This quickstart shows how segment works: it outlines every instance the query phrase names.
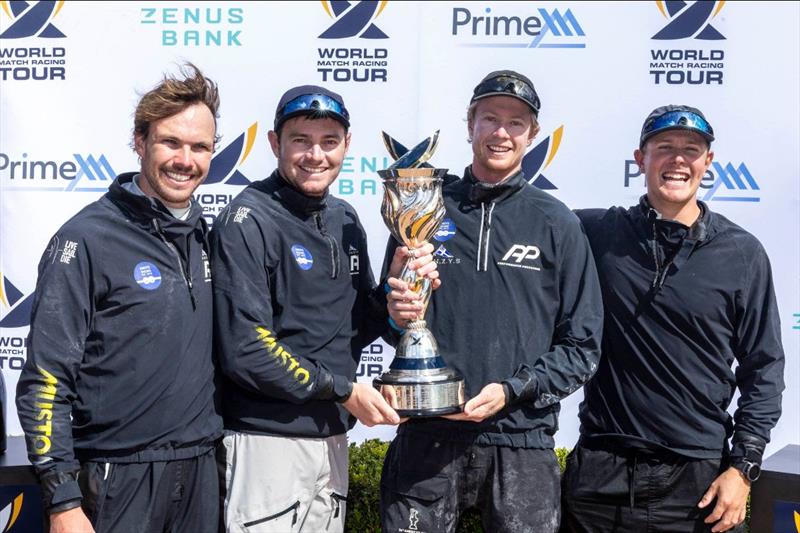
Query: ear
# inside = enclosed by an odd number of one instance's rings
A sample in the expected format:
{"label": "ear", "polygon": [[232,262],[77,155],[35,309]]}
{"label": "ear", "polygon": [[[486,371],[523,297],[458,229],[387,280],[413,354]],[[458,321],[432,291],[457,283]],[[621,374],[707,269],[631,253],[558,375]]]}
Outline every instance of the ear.
{"label": "ear", "polygon": [[707,170],[709,166],[710,166],[714,158],[714,152],[709,149],[707,153],[705,164]]}
{"label": "ear", "polygon": [[268,133],[268,139],[273,153],[276,158],[279,158],[280,154],[280,145],[278,136],[275,131],[270,130]]}
{"label": "ear", "polygon": [[134,134],[134,148],[136,153],[141,160],[145,151],[145,137],[140,134]]}
{"label": "ear", "polygon": [[643,161],[644,157],[644,153],[641,149],[636,149],[634,152],[634,158],[641,172],[643,170],[644,165]]}
{"label": "ear", "polygon": [[349,149],[349,148],[351,140],[351,132],[348,132],[345,137],[345,152],[346,154]]}
{"label": "ear", "polygon": [[529,131],[528,140],[528,145],[532,144],[531,143],[538,134],[539,133],[541,128],[537,120],[532,126]]}

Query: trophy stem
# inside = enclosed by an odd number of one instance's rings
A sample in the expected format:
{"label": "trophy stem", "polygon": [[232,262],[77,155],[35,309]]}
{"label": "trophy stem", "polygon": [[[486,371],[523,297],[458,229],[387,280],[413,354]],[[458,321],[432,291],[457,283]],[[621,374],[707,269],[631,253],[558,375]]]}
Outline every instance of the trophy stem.
{"label": "trophy stem", "polygon": [[419,316],[424,318],[432,292],[432,287],[431,280],[426,277],[418,276],[417,273],[409,268],[410,263],[414,261],[414,257],[409,257],[404,266],[400,274],[400,279],[408,284],[411,291],[421,296],[422,310]]}

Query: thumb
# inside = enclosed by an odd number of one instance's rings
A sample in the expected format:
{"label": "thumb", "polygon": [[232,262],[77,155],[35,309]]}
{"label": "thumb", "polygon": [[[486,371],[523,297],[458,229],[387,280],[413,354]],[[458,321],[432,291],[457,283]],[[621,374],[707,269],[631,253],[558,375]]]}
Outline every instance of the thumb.
{"label": "thumb", "polygon": [[698,504],[698,508],[704,508],[712,502],[716,496],[718,491],[718,486],[716,482],[714,482],[705,493]]}

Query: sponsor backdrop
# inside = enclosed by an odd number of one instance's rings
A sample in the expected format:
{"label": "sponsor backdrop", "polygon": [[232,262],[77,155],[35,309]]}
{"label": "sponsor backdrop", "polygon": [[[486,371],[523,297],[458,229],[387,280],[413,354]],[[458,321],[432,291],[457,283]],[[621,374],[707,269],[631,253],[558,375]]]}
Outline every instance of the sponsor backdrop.
{"label": "sponsor backdrop", "polygon": [[[632,157],[642,120],[653,107],[681,102],[702,108],[716,128],[715,159],[698,192],[709,205],[757,235],[771,256],[787,358],[784,412],[767,453],[800,441],[800,363],[799,359],[800,321],[798,186],[799,3],[774,2],[674,1],[634,2],[401,2],[397,1],[223,2],[125,2],[0,1],[0,365],[8,387],[8,433],[21,434],[12,397],[23,362],[38,260],[55,230],[81,207],[101,196],[117,173],[139,168],[130,146],[133,108],[139,96],[183,60],[191,60],[220,84],[222,103],[218,129],[222,136],[207,180],[195,193],[209,222],[248,183],[266,177],[276,164],[266,139],[277,101],[284,90],[296,84],[319,83],[343,94],[351,113],[353,142],[340,176],[331,191],[356,206],[369,235],[373,269],[379,269],[388,233],[379,215],[382,188],[376,172],[392,163],[379,138],[383,129],[409,147],[438,129],[442,139],[433,164],[460,173],[471,159],[464,114],[473,87],[488,71],[510,67],[531,76],[542,99],[541,132],[526,158],[525,169],[532,182],[575,208],[630,205],[646,190]],[[367,382],[388,368],[393,350],[378,341],[364,350],[358,376]],[[572,446],[577,439],[579,392],[563,401],[558,446]],[[371,437],[391,438],[394,429],[357,427],[350,435],[356,441]],[[443,242],[459,229],[445,225],[436,237]],[[444,250],[437,260],[452,260]]]}

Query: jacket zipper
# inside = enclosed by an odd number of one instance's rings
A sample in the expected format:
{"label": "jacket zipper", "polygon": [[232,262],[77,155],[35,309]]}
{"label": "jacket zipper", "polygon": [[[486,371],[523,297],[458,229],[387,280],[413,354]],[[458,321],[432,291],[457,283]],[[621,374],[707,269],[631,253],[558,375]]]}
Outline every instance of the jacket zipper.
{"label": "jacket zipper", "polygon": [[314,213],[314,217],[318,231],[327,241],[330,249],[331,261],[332,263],[331,278],[334,279],[338,277],[339,267],[339,263],[338,244],[334,237],[329,234],[325,229],[322,220],[322,216],[319,211]]}
{"label": "jacket zipper", "polygon": [[191,301],[194,309],[197,307],[195,297],[193,293],[193,281],[187,265],[186,265],[176,247],[166,239],[159,223],[157,219],[153,219],[153,223],[162,241],[164,242],[177,258],[181,273],[188,288]]}
{"label": "jacket zipper", "polygon": [[294,511],[292,522],[293,527],[297,521],[298,508],[300,504],[298,499],[293,505],[282,511],[272,515],[262,518],[248,522],[243,523],[243,526],[247,528],[256,525],[272,520],[276,519],[290,512],[290,511]]}
{"label": "jacket zipper", "polygon": [[482,217],[481,215],[481,225],[479,237],[477,258],[476,259],[476,271],[488,271],[488,254],[490,242],[492,218],[493,210],[495,206],[495,202],[490,203],[488,211],[485,207],[485,202],[481,204]]}

